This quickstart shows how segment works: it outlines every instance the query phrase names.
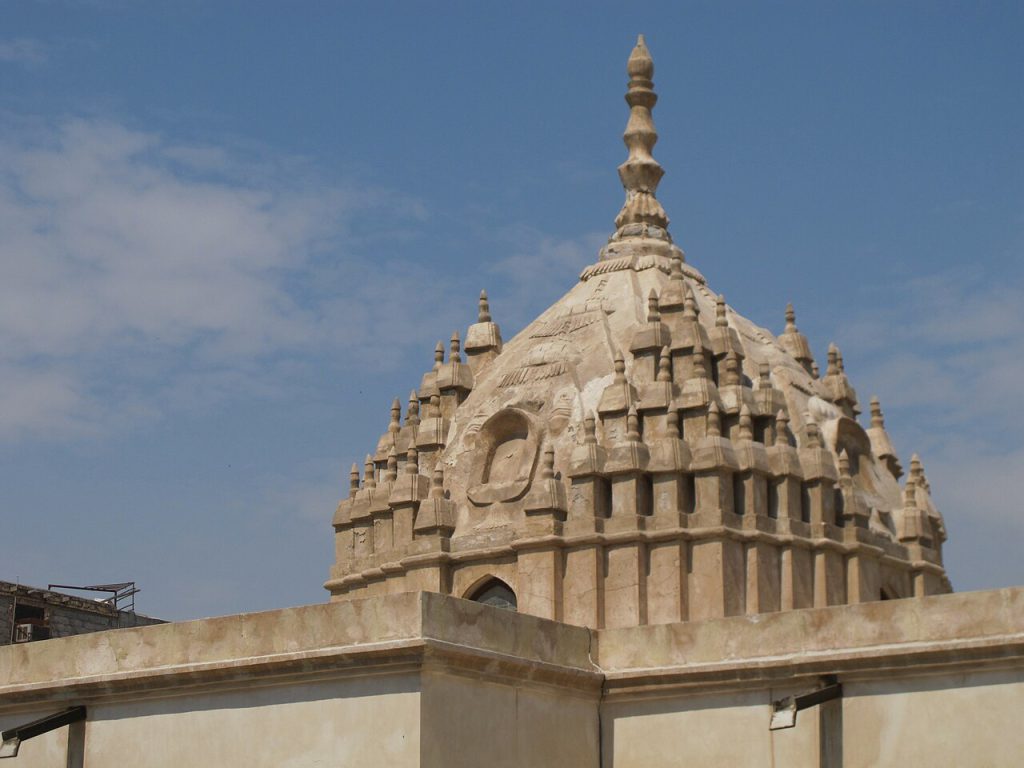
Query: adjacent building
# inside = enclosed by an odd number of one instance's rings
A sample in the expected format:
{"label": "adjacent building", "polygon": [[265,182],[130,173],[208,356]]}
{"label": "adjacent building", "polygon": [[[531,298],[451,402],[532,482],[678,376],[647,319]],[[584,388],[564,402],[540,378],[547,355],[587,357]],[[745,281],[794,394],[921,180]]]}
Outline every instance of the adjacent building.
{"label": "adjacent building", "polygon": [[89,599],[54,590],[33,587],[0,580],[0,644],[32,642],[98,631],[163,623],[161,620],[135,613],[133,601],[124,608],[115,598],[120,587],[134,589],[134,584],[124,584],[91,586],[84,589],[97,593],[111,594],[110,598]]}

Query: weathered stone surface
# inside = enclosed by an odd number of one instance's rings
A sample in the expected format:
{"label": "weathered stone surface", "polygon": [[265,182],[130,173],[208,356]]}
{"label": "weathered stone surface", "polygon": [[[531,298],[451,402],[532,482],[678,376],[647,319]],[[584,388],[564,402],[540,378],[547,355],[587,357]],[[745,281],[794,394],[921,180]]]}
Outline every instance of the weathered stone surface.
{"label": "weathered stone surface", "polygon": [[[1024,703],[1024,588],[700,621],[679,621],[679,607],[663,591],[655,605],[665,624],[594,631],[431,593],[412,593],[115,631],[0,648],[0,730],[77,703],[86,705],[89,716],[80,730],[63,729],[25,743],[16,765],[37,768],[85,764],[91,768],[250,765],[408,766],[412,768],[559,766],[605,768],[678,766],[681,755],[702,765],[818,765],[823,750],[839,748],[830,763],[847,766],[906,765],[1014,765],[1024,745],[1016,720]],[[836,675],[844,694],[831,707],[803,710],[791,731],[768,731],[773,700],[821,687],[823,674]],[[614,567],[624,591],[639,588],[628,547]],[[662,578],[681,571],[677,550],[663,549],[655,559]],[[630,624],[629,601],[620,601],[614,623]],[[85,761],[66,758],[77,749]]]}
{"label": "weathered stone surface", "polygon": [[[352,499],[341,504],[334,521],[338,557],[326,586],[335,600],[415,589],[427,584],[462,597],[456,586],[493,575],[525,599],[519,609],[599,627],[664,621],[679,616],[710,617],[950,591],[940,555],[946,528],[918,472],[904,494],[897,481],[901,471],[875,402],[869,431],[857,422],[859,406],[837,347],[829,347],[827,373],[819,380],[806,338],[797,330],[791,304],[780,337],[748,321],[711,290],[668,234],[668,219],[654,195],[664,171],[653,157],[653,62],[642,38],[629,59],[627,161],[618,169],[627,198],[608,244],[569,292],[506,343],[482,292],[476,321],[466,335],[469,364],[461,362],[459,334],[453,334],[449,359],[439,350],[403,420],[397,399],[372,461],[378,489],[368,494],[355,473]],[[444,486],[427,505],[430,515],[415,517],[437,462],[443,467]],[[387,456],[395,451],[399,460],[422,449],[416,474],[387,468]],[[693,572],[647,587],[647,573],[669,573],[676,558]],[[368,513],[374,521],[372,538],[362,523]],[[528,583],[536,572],[544,585]]]}

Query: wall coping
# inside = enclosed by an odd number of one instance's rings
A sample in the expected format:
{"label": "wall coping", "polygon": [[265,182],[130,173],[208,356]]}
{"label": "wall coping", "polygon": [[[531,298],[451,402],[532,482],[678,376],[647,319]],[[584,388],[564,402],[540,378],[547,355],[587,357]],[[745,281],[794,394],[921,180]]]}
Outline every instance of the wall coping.
{"label": "wall coping", "polygon": [[593,631],[433,593],[411,593],[108,631],[0,648],[0,711],[35,703],[75,702],[111,697],[181,694],[200,689],[222,689],[311,678],[432,671],[577,690],[588,695],[666,694],[678,688],[760,687],[825,673],[870,677],[894,670],[918,675],[958,667],[1024,666],[1024,587],[662,625]]}

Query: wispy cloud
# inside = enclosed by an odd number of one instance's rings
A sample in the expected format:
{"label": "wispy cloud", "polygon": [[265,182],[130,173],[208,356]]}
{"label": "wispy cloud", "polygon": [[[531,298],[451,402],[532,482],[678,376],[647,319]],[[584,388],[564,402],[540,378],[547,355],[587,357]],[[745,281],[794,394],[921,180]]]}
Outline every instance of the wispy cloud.
{"label": "wispy cloud", "polygon": [[[160,416],[168,407],[205,402],[242,387],[270,389],[319,354],[361,353],[374,344],[385,352],[371,357],[378,366],[396,362],[411,345],[428,343],[412,319],[428,308],[421,287],[432,279],[419,267],[393,260],[369,262],[352,249],[354,218],[388,220],[398,230],[414,226],[424,216],[421,204],[385,190],[325,184],[290,160],[270,157],[241,159],[223,147],[182,145],[114,122],[77,119],[48,130],[9,129],[0,134],[0,410],[0,438],[91,433],[121,422]],[[378,227],[376,237],[387,237],[387,227]]]}
{"label": "wispy cloud", "polygon": [[48,58],[48,48],[40,41],[28,38],[15,38],[17,39],[0,40],[0,62],[18,64],[32,67],[44,64]]}
{"label": "wispy cloud", "polygon": [[[979,267],[924,276],[893,287],[874,286],[872,292],[874,307],[838,330],[836,336],[844,345],[848,369],[858,384],[870,383],[871,392],[880,394],[905,460],[913,450],[921,453],[940,507],[950,518],[951,538],[959,525],[996,522],[1024,532],[1024,522],[1015,499],[1024,462],[1019,436],[1024,428],[1024,411],[1018,405],[1024,373],[1024,280],[1014,269],[991,274]],[[869,392],[862,391],[865,403]]]}
{"label": "wispy cloud", "polygon": [[582,269],[597,260],[598,249],[607,241],[607,233],[591,232],[575,237],[556,237],[527,226],[509,227],[500,233],[507,255],[497,260],[490,269],[501,279],[500,289],[509,306],[507,317],[510,326],[521,327],[530,321],[573,285]]}
{"label": "wispy cloud", "polygon": [[886,395],[885,400],[894,405],[934,410],[939,423],[956,424],[965,428],[983,428],[994,436],[1024,429],[1024,411],[1010,406],[1024,374],[1024,279],[1012,272],[996,274],[975,270],[930,275],[887,288],[879,286],[874,296],[877,306],[839,330],[838,335],[846,341],[846,349],[863,360],[874,386]]}

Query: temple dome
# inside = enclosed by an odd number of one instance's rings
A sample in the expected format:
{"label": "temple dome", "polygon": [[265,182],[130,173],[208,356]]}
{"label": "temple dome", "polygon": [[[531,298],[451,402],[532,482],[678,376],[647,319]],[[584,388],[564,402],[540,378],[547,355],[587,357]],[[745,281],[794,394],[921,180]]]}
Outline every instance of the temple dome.
{"label": "temple dome", "polygon": [[336,562],[326,586],[334,600],[421,588],[469,597],[484,592],[490,578],[515,592],[517,610],[589,626],[621,626],[852,602],[950,591],[940,556],[945,527],[930,498],[924,471],[916,457],[905,485],[877,400],[872,399],[870,428],[861,427],[859,398],[848,380],[839,349],[830,345],[825,373],[821,376],[790,304],[780,336],[735,313],[691,265],[668,232],[669,221],[654,193],[664,172],[653,157],[653,61],[641,36],[628,63],[630,116],[624,138],[629,155],[618,171],[627,197],[608,242],[568,292],[507,343],[503,341],[484,292],[465,344],[453,333],[447,358],[441,344],[402,421],[398,400],[361,480],[354,466],[351,491],[335,512]]}

